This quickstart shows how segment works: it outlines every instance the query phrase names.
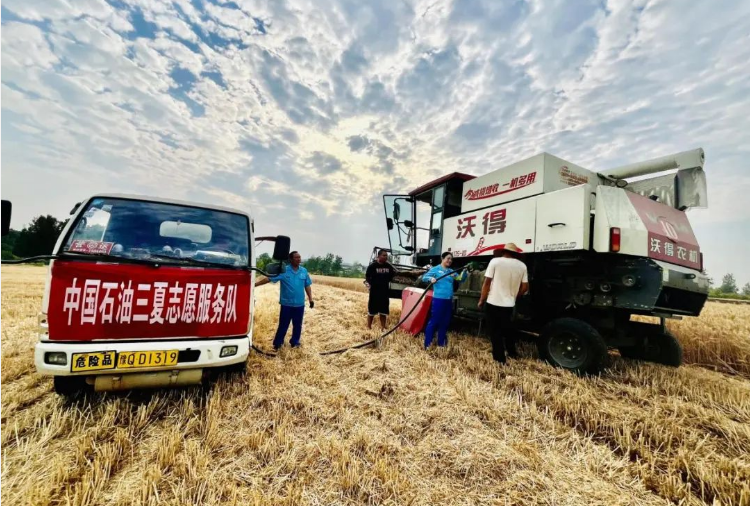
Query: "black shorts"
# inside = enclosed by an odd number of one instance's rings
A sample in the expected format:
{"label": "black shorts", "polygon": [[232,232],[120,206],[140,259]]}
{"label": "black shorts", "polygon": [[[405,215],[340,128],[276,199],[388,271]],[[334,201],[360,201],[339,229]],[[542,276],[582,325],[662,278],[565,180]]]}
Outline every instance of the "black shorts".
{"label": "black shorts", "polygon": [[371,291],[369,296],[368,307],[368,312],[369,316],[382,315],[389,315],[389,297],[387,291],[379,292],[375,292]]}

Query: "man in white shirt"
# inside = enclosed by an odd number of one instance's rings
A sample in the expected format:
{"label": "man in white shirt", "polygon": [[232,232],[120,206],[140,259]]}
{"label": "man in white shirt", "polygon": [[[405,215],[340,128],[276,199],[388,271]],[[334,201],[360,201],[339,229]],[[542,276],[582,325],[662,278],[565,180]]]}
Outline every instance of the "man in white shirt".
{"label": "man in white shirt", "polygon": [[519,258],[521,251],[514,243],[507,243],[502,249],[496,250],[495,254],[500,256],[491,260],[487,268],[478,306],[481,310],[486,303],[486,316],[492,344],[493,359],[505,365],[506,361],[506,339],[508,339],[508,357],[517,357],[515,341],[509,334],[511,330],[511,321],[516,300],[528,291],[528,274],[526,265]]}

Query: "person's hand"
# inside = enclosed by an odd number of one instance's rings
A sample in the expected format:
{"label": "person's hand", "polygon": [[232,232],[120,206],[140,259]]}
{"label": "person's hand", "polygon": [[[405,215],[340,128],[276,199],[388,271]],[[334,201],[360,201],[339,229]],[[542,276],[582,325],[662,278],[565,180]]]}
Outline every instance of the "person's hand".
{"label": "person's hand", "polygon": [[314,308],[314,304],[315,304],[313,300],[311,300],[310,299],[309,304],[310,309],[313,309]]}
{"label": "person's hand", "polygon": [[430,283],[433,284],[435,284],[437,282],[437,278],[434,277],[430,279]]}
{"label": "person's hand", "polygon": [[477,306],[480,310],[483,309],[484,304],[485,302],[480,299],[478,302]]}
{"label": "person's hand", "polygon": [[364,283],[365,287],[369,290],[371,287],[370,282],[369,284],[366,280]]}

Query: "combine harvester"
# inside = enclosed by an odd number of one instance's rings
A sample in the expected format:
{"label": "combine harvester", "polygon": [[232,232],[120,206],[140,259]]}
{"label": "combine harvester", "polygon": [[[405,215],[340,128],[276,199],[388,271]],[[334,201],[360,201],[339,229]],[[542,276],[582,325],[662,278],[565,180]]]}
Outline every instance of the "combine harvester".
{"label": "combine harvester", "polygon": [[[685,211],[707,205],[703,149],[697,149],[596,173],[546,153],[537,155],[478,177],[456,172],[439,178],[405,195],[384,195],[384,201],[391,254],[411,258],[413,268],[438,264],[443,250],[454,253],[454,269],[474,260],[486,266],[495,251],[511,241],[522,249],[529,272],[530,292],[518,302],[515,319],[518,330],[536,334],[540,356],[557,366],[578,372],[600,371],[609,348],[618,348],[623,356],[678,366],[682,359],[682,348],[664,325],[665,319],[699,315],[708,295],[709,286],[700,249]],[[454,301],[454,315],[481,321],[482,313],[476,308],[485,272],[479,270],[457,290]],[[402,298],[404,314],[412,308],[422,291],[406,272],[391,284],[391,296]],[[414,334],[422,332],[430,302],[429,293],[404,325]],[[633,314],[660,317],[660,325],[632,321]]]}
{"label": "combine harvester", "polygon": [[[98,391],[199,384],[209,371],[244,368],[252,343],[256,241],[275,241],[274,260],[286,260],[291,243],[287,236],[255,237],[254,222],[247,213],[235,209],[148,197],[108,194],[94,196],[75,207],[51,254],[7,263],[51,260],[39,320],[39,340],[34,353],[38,373],[53,376],[55,391],[66,396],[91,387]],[[2,235],[9,232],[11,202],[2,201]],[[268,266],[269,274],[279,274],[281,263]]]}

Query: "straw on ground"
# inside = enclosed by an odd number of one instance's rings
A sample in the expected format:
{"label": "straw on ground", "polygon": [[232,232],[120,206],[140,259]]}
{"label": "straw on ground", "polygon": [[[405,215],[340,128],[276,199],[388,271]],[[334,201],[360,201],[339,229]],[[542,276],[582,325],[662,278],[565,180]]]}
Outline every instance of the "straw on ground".
{"label": "straw on ground", "polygon": [[[32,354],[45,269],[20,267],[2,269],[2,501],[6,504],[521,504],[750,504],[750,367],[750,307],[708,305],[701,319],[686,319],[671,328],[682,340],[687,361],[700,364],[674,369],[613,358],[612,369],[600,377],[581,378],[538,362],[532,345],[523,347],[524,356],[500,372],[491,359],[488,342],[471,334],[471,328],[452,334],[448,352],[423,352],[419,340],[398,332],[381,347],[322,358],[315,352],[369,339],[375,335],[364,330],[366,293],[316,284],[317,308],[307,312],[302,350],[284,350],[276,360],[252,355],[246,376],[226,376],[210,387],[91,397],[68,404],[51,391],[51,380],[35,375]],[[277,287],[268,285],[258,289],[256,344],[269,348],[277,316]]]}

